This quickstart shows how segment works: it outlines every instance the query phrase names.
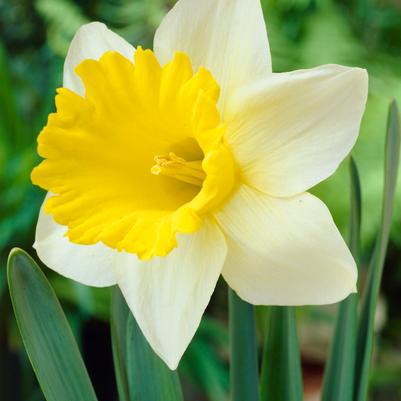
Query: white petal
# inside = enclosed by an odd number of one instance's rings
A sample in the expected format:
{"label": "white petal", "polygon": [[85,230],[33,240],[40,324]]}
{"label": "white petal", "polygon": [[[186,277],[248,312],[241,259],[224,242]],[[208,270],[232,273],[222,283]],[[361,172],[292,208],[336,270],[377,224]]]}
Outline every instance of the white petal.
{"label": "white petal", "polygon": [[189,55],[195,69],[202,66],[210,70],[221,86],[221,103],[231,93],[233,89],[251,82],[258,76],[264,76],[267,72],[271,72],[271,59],[265,24],[261,7],[260,0],[179,0],[162,22],[156,33],[154,44],[154,49],[159,60],[163,63],[168,62],[173,56],[175,51],[183,51]]}
{"label": "white petal", "polygon": [[80,79],[75,73],[75,67],[85,59],[93,59],[97,60],[107,51],[115,51],[120,53],[132,61],[135,49],[125,40],[110,30],[103,23],[93,22],[80,27],[71,42],[66,58],[64,66],[64,71],[63,86],[81,95],[84,95],[84,87]]}
{"label": "white petal", "polygon": [[244,299],[254,304],[281,305],[326,304],[339,301],[355,290],[357,274],[355,263],[348,249],[336,227],[326,206],[317,198],[307,193],[291,198],[272,198],[243,185],[229,203],[216,217],[227,237],[228,249],[227,259],[223,271],[223,276],[231,287]]}
{"label": "white petal", "polygon": [[176,369],[180,359],[195,333],[205,309],[213,292],[222,268],[226,254],[226,246],[224,236],[216,225],[206,221],[203,227],[192,235],[178,235],[178,247],[165,257],[155,257],[149,261],[140,261],[132,254],[121,254],[116,261],[116,273],[118,284],[143,333],[154,350],[166,363],[172,369]]}
{"label": "white petal", "polygon": [[332,174],[351,149],[356,141],[367,97],[368,78],[365,70],[334,65],[326,65],[315,69],[268,75],[262,80],[237,92],[228,105],[226,117],[228,122],[227,139],[237,160],[241,167],[246,182],[264,192],[276,196],[291,196],[305,191]]}
{"label": "white petal", "polygon": [[36,235],[34,247],[39,257],[44,264],[53,270],[66,277],[70,278],[83,284],[98,287],[106,287],[116,284],[113,267],[113,263],[116,252],[102,244],[98,244],[89,246],[73,244],[65,235],[66,227],[58,224],[53,220],[52,216],[44,213],[42,205],[36,229]]}

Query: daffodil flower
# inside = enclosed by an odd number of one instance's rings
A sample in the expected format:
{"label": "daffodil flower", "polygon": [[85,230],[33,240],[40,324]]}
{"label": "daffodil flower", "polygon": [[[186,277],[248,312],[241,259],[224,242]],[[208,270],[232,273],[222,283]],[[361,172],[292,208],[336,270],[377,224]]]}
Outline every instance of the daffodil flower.
{"label": "daffodil flower", "polygon": [[162,22],[155,35],[153,51],[133,47],[102,24],[95,22],[81,27],[73,39],[65,61],[63,86],[56,96],[57,112],[49,116],[48,122],[38,138],[38,152],[45,159],[32,172],[32,181],[49,192],[38,220],[35,247],[40,258],[46,265],[65,276],[87,285],[100,287],[118,285],[145,336],[155,351],[174,370],[197,329],[220,274],[241,298],[253,304],[284,305],[325,304],[339,301],[356,289],[357,270],[353,259],[324,204],[306,191],[332,174],[350,151],[356,140],[367,96],[367,73],[363,69],[332,65],[285,73],[273,73],[266,29],[259,0],[179,0]]}

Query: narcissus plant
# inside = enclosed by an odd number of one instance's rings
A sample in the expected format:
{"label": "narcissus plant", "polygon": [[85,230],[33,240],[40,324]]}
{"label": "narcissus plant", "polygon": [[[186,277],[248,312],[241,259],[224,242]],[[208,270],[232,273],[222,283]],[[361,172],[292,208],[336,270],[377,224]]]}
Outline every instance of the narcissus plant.
{"label": "narcissus plant", "polygon": [[56,96],[57,113],[51,114],[38,139],[38,152],[44,160],[32,171],[32,182],[48,191],[37,226],[35,247],[41,260],[57,272],[87,285],[100,287],[118,284],[144,335],[154,350],[174,370],[197,329],[220,274],[242,299],[254,304],[283,305],[322,304],[337,302],[356,290],[357,270],[353,259],[324,204],[306,191],[332,174],[350,151],[356,141],[367,96],[368,79],[365,69],[331,65],[286,73],[273,73],[265,25],[259,0],[180,0],[167,15],[156,32],[153,50],[136,49],[100,23],[95,22],[81,27],[73,39],[65,61],[63,86]]}

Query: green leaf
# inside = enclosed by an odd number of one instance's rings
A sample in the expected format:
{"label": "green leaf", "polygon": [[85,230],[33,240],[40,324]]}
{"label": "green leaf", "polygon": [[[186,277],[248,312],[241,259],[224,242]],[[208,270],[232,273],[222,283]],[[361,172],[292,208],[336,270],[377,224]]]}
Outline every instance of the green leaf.
{"label": "green leaf", "polygon": [[42,271],[29,255],[20,249],[13,249],[10,254],[8,262],[8,282],[16,319],[26,350],[40,385],[47,401],[96,401],[97,399],[81,356],[67,320],[56,296]]}
{"label": "green leaf", "polygon": [[129,392],[131,401],[183,401],[183,396],[178,375],[176,371],[171,371],[161,359],[154,353],[141,331],[132,314],[128,316],[127,335],[127,343],[126,347],[127,353],[127,363]]}
{"label": "green leaf", "polygon": [[129,388],[128,383],[126,358],[127,352],[127,340],[126,336],[127,332],[127,325],[129,313],[129,309],[117,285],[115,286],[112,293],[111,310],[111,331],[113,356],[118,393],[120,401],[129,401]]}
{"label": "green leaf", "polygon": [[[339,304],[339,306],[331,348],[329,355],[325,371],[322,397],[322,401],[352,401],[354,384],[356,349],[357,317],[357,294],[352,294]],[[357,167],[353,159],[350,160],[351,183],[350,237],[349,241],[351,251],[358,265],[360,253],[361,200],[361,193],[359,177]]]}
{"label": "green leaf", "polygon": [[375,247],[369,267],[368,278],[363,300],[357,338],[356,374],[354,398],[355,401],[365,401],[367,398],[369,382],[369,373],[373,346],[374,332],[374,318],[378,298],[390,231],[393,210],[395,190],[398,172],[400,155],[400,127],[399,116],[396,102],[394,101],[390,104],[386,141],[386,150],[384,180],[384,187],[381,224],[375,245]]}
{"label": "green leaf", "polygon": [[270,310],[269,323],[263,357],[261,379],[261,401],[301,401],[303,396],[301,366],[300,357],[300,353],[296,329],[296,325],[293,307],[274,306],[269,308]]}
{"label": "green leaf", "polygon": [[229,329],[230,351],[230,375],[231,397],[232,401],[259,401],[258,386],[257,348],[256,341],[256,331],[254,311],[254,307],[246,302],[240,299],[232,289],[229,289]]}

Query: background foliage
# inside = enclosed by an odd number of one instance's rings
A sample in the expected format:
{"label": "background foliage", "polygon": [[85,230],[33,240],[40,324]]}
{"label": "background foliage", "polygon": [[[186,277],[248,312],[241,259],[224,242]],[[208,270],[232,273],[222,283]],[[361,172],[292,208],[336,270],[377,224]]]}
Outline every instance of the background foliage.
{"label": "background foliage", "polygon": [[[38,161],[35,150],[37,135],[53,108],[55,89],[61,85],[63,58],[73,34],[81,24],[94,20],[103,21],[132,43],[151,48],[154,29],[175,0],[0,0],[0,401],[26,401],[43,400],[21,344],[5,287],[6,255],[14,245],[31,250],[36,217],[44,194],[31,184],[29,178],[30,170]],[[277,72],[310,67],[326,63],[338,63],[367,68],[370,76],[369,98],[360,136],[353,155],[359,167],[362,189],[362,228],[364,261],[369,257],[379,222],[383,180],[384,137],[389,101],[395,97],[401,105],[401,1],[395,0],[262,0],[266,18],[273,60],[273,69]],[[116,390],[113,380],[109,327],[110,290],[90,289],[46,271],[66,311],[100,400],[115,400]],[[381,333],[372,380],[374,400],[401,401],[401,186],[398,182],[394,222],[392,228],[390,249],[384,272],[384,282],[380,307],[376,317],[377,326]],[[188,400],[225,401],[228,387],[227,352],[227,309],[225,287],[221,282],[198,332],[180,367]],[[298,310],[299,330],[306,392],[312,397],[319,385],[332,327],[334,307],[304,308]],[[329,206],[338,225],[345,235],[348,218],[349,200],[348,170],[345,163],[335,175],[314,190]],[[262,307],[258,312],[259,330],[264,332],[266,313]]]}

